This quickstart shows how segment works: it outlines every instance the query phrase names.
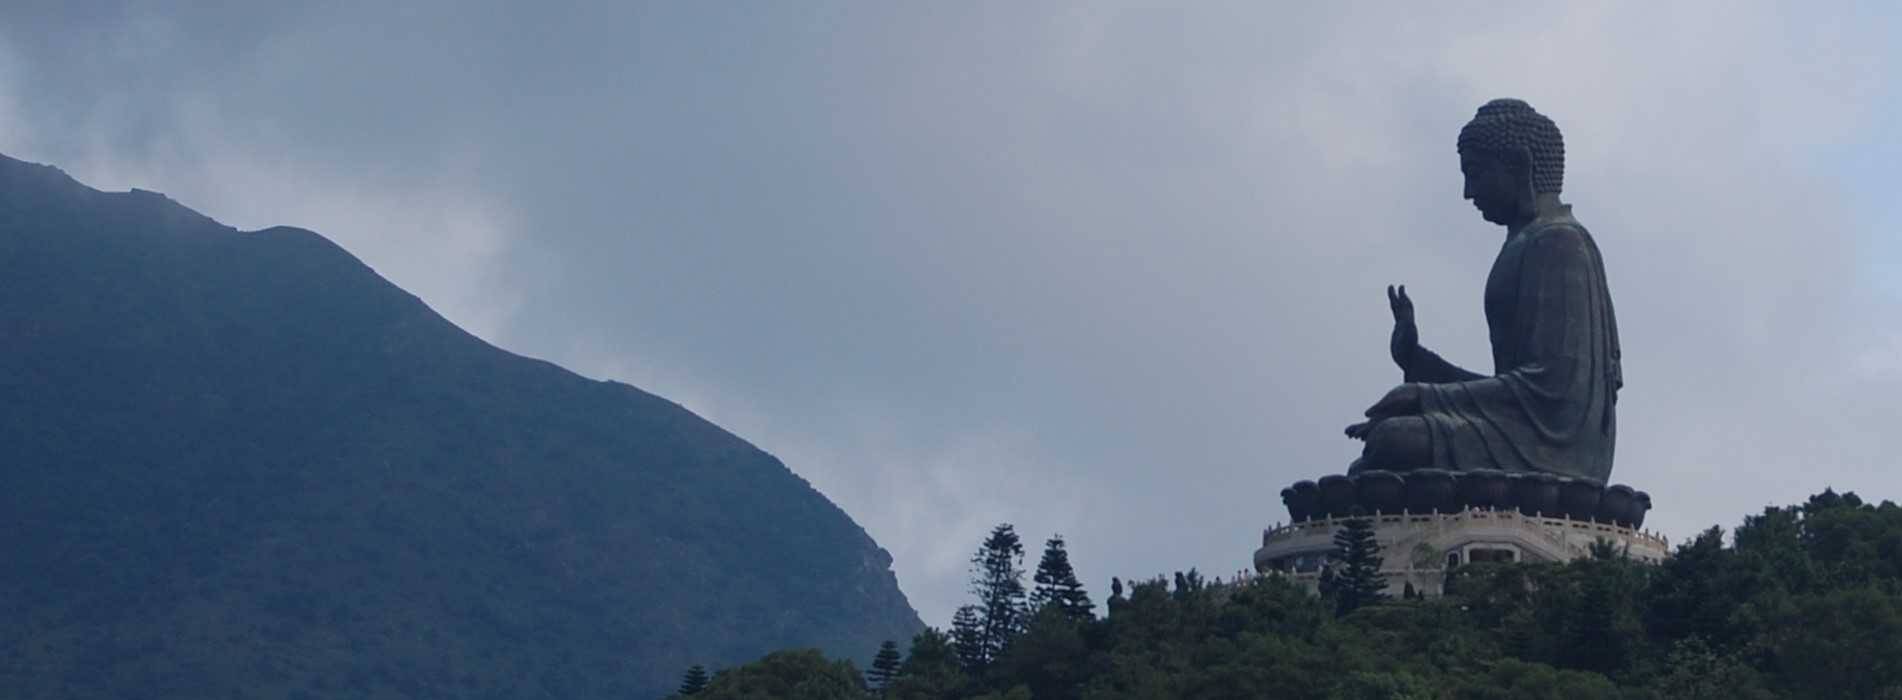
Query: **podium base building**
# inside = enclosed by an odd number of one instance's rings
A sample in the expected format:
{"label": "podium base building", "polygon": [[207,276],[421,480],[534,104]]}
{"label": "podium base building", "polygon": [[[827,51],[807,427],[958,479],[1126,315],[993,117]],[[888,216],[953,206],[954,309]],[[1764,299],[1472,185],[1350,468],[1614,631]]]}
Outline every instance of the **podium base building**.
{"label": "podium base building", "polygon": [[1651,503],[1648,495],[1619,484],[1606,488],[1593,482],[1543,474],[1479,470],[1468,472],[1420,470],[1402,473],[1370,471],[1300,482],[1281,491],[1293,522],[1265,530],[1252,560],[1258,574],[1286,576],[1314,590],[1336,549],[1333,538],[1348,519],[1366,518],[1373,526],[1389,595],[1399,598],[1407,589],[1424,596],[1442,595],[1448,570],[1477,562],[1563,562],[1590,556],[1595,543],[1606,542],[1624,557],[1655,564],[1669,554],[1669,542],[1664,536],[1641,529]]}

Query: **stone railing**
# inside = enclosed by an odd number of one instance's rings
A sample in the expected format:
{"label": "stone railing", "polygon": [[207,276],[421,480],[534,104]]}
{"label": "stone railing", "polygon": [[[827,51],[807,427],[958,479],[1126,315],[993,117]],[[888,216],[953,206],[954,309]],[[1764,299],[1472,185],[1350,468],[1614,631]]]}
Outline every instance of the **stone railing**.
{"label": "stone railing", "polygon": [[[1464,521],[1487,521],[1522,530],[1554,547],[1572,549],[1579,546],[1572,540],[1559,536],[1556,532],[1585,532],[1614,540],[1631,540],[1662,552],[1669,552],[1670,542],[1663,534],[1614,523],[1549,517],[1539,514],[1528,515],[1512,510],[1470,508],[1463,511],[1448,513],[1415,513],[1404,510],[1398,513],[1360,516],[1372,520],[1377,528],[1384,524],[1412,524],[1454,526]],[[1335,517],[1331,516],[1278,525],[1263,531],[1262,544],[1266,546],[1274,542],[1310,533],[1330,536],[1348,521],[1357,518],[1350,516]]]}

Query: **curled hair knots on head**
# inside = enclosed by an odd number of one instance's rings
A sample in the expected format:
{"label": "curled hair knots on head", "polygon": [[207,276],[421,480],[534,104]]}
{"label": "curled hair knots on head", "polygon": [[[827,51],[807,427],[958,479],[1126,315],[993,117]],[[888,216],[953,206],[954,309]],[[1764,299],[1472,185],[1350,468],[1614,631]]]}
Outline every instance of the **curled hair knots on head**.
{"label": "curled hair knots on head", "polygon": [[1564,167],[1564,150],[1562,137],[1555,123],[1522,100],[1503,98],[1490,101],[1480,107],[1475,117],[1463,127],[1459,135],[1457,146],[1460,151],[1474,151],[1523,154],[1527,158],[1535,191],[1541,193],[1557,193],[1561,191]]}

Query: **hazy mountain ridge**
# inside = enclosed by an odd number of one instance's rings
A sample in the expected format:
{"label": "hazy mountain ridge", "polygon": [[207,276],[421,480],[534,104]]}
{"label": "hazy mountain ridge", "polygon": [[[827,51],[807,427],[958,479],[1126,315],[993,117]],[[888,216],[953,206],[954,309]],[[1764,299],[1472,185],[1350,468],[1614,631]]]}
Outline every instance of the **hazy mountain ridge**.
{"label": "hazy mountain ridge", "polygon": [[506,353],[460,330],[319,234],[284,226],[242,234],[152,192],[104,193],[82,186],[56,169],[0,157],[0,475],[1,541],[16,563],[0,570],[0,600],[18,623],[0,626],[0,693],[12,697],[138,694],[201,697],[262,694],[461,696],[602,696],[663,690],[686,664],[743,660],[784,645],[821,645],[838,654],[869,654],[883,638],[904,639],[921,626],[889,571],[890,558],[852,520],[774,458],[673,403],[624,384],[587,380],[551,364]]}

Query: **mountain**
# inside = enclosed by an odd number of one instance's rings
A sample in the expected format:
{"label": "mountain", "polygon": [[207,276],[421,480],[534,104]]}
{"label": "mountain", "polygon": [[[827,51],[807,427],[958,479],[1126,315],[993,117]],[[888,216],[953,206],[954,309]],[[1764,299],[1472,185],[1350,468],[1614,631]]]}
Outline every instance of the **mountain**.
{"label": "mountain", "polygon": [[868,657],[884,639],[906,640],[923,625],[898,588],[886,553],[840,509],[770,455],[669,401],[624,384],[589,380],[546,362],[510,354],[467,334],[318,234],[290,227],[240,233],[153,192],[101,193],[53,168],[0,157],[0,630],[0,698],[445,697],[654,698],[692,664],[720,667],[788,646],[817,646],[837,655]]}

